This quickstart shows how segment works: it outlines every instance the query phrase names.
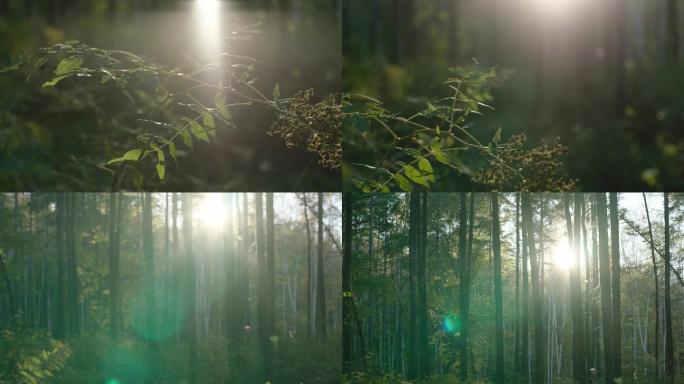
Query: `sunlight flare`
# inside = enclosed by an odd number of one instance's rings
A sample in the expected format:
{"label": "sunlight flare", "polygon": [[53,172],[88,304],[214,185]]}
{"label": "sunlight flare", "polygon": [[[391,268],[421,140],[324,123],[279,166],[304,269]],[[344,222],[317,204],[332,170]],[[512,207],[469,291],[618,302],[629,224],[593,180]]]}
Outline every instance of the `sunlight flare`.
{"label": "sunlight flare", "polygon": [[203,56],[208,57],[214,57],[220,53],[221,31],[220,23],[221,5],[219,0],[196,0],[195,4],[198,32],[198,45]]}
{"label": "sunlight flare", "polygon": [[202,224],[212,229],[219,230],[222,228],[226,218],[226,213],[223,200],[223,194],[217,193],[204,193],[206,194],[201,194],[202,198],[197,204],[194,214],[195,218]]}
{"label": "sunlight flare", "polygon": [[563,238],[557,242],[553,250],[552,256],[552,260],[553,264],[560,268],[564,270],[570,270],[573,265],[573,253],[570,247],[569,247],[567,238]]}

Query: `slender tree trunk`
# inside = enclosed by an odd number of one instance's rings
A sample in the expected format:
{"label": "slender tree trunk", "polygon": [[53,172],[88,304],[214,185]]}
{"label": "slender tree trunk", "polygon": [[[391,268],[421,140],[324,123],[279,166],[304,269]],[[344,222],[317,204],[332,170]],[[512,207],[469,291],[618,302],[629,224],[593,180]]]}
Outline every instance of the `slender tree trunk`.
{"label": "slender tree trunk", "polygon": [[[572,244],[573,258],[570,268],[571,296],[572,328],[572,374],[574,382],[579,383],[586,383],[586,372],[584,322],[582,303],[580,260],[580,255],[581,241],[580,231],[582,196],[578,193],[574,193],[574,211],[575,215],[573,245]],[[569,199],[568,193],[566,194],[566,203]]]}
{"label": "slender tree trunk", "polygon": [[198,375],[198,330],[197,326],[198,316],[197,291],[196,270],[196,262],[193,250],[192,201],[192,194],[186,193],[181,195],[182,204],[183,226],[183,230],[185,249],[184,253],[186,269],[186,281],[185,286],[188,306],[186,318],[188,349],[188,376],[187,380],[189,384],[196,384],[199,382]]}
{"label": "slender tree trunk", "polygon": [[505,379],[504,368],[504,334],[503,315],[502,292],[501,269],[501,256],[500,233],[499,210],[499,206],[497,197],[497,193],[491,193],[492,211],[492,244],[494,256],[493,260],[494,264],[494,290],[495,314],[496,364],[496,370],[494,382],[499,383],[504,383]]}
{"label": "slender tree trunk", "polygon": [[612,384],[614,377],[614,344],[612,339],[613,335],[613,321],[611,291],[610,263],[608,241],[608,236],[606,204],[606,198],[605,193],[598,193],[597,198],[598,226],[599,238],[599,265],[600,270],[599,275],[600,283],[601,305],[601,313],[603,333],[604,355],[604,378],[606,384]]}
{"label": "slender tree trunk", "polygon": [[521,203],[521,221],[520,225],[522,237],[522,252],[523,256],[522,269],[523,284],[522,285],[523,300],[522,331],[522,345],[519,374],[519,380],[523,382],[530,382],[531,380],[529,366],[530,368],[529,355],[530,357],[529,340],[529,301],[530,297],[529,290],[529,279],[528,275],[529,255],[529,249],[528,245],[529,239],[523,218],[524,217],[523,213],[524,211]]}
{"label": "slender tree trunk", "polygon": [[108,232],[109,240],[109,276],[110,298],[110,334],[115,343],[118,339],[119,323],[119,252],[119,207],[120,209],[119,201],[121,197],[119,193],[109,193],[109,228]]}
{"label": "slender tree trunk", "polygon": [[262,358],[262,381],[266,382],[271,380],[272,365],[271,346],[268,321],[268,287],[267,262],[265,252],[265,241],[263,217],[263,193],[255,193],[256,234],[257,254],[258,287],[257,306],[257,328]]}
{"label": "slender tree trunk", "polygon": [[664,234],[665,238],[664,242],[665,251],[664,290],[665,342],[665,374],[668,382],[672,382],[674,378],[674,351],[672,325],[672,313],[670,289],[670,271],[671,267],[670,238],[670,219],[669,194],[664,192],[664,213],[665,221]]}
{"label": "slender tree trunk", "polygon": [[267,318],[268,322],[267,327],[269,334],[269,340],[276,334],[275,325],[275,297],[276,293],[275,286],[275,237],[274,216],[273,193],[267,193],[266,196],[266,251],[268,300],[267,301]]}
{"label": "slender tree trunk", "polygon": [[622,377],[621,367],[622,365],[621,349],[622,351],[621,313],[620,272],[620,246],[619,231],[618,208],[618,200],[617,193],[609,193],[610,217],[611,236],[612,290],[612,307],[614,332],[613,337],[614,371],[615,377]]}
{"label": "slender tree trunk", "polygon": [[312,298],[313,294],[313,273],[311,260],[312,260],[311,244],[312,242],[311,237],[310,224],[308,216],[308,205],[307,194],[303,193],[304,214],[307,240],[307,293],[306,297],[307,303],[307,312],[306,316],[307,322],[307,337],[310,338],[313,334],[313,302]]}
{"label": "slender tree trunk", "polygon": [[81,329],[79,303],[79,284],[77,266],[76,241],[75,227],[76,215],[75,211],[76,201],[76,193],[71,193],[66,196],[67,205],[66,208],[66,236],[67,270],[68,292],[67,296],[68,304],[68,327],[70,335],[78,335]]}
{"label": "slender tree trunk", "polygon": [[521,322],[520,299],[520,268],[521,270],[520,261],[520,196],[517,192],[515,196],[516,202],[515,225],[515,275],[515,329],[514,352],[514,369],[517,377],[520,370],[521,342]]}
{"label": "slender tree trunk", "polygon": [[645,193],[642,193],[647,220],[649,233],[651,256],[652,264],[653,268],[654,284],[655,313],[654,334],[654,349],[655,371],[655,381],[658,382],[659,374],[659,327],[660,321],[659,314],[660,316],[659,306],[660,308],[659,299],[659,288],[658,271],[655,253],[655,248],[651,223],[648,205]]}
{"label": "slender tree trunk", "polygon": [[351,265],[352,249],[351,249],[353,206],[352,193],[343,193],[343,233],[346,234],[343,238],[342,284],[343,298],[343,303],[342,314],[343,318],[342,329],[342,338],[343,350],[342,359],[343,373],[350,373],[352,365],[352,354],[353,344],[352,327],[353,295],[351,285]]}
{"label": "slender tree trunk", "polygon": [[418,319],[419,365],[419,377],[424,378],[430,375],[429,363],[430,363],[428,344],[429,339],[427,318],[428,314],[426,286],[426,264],[427,242],[427,193],[423,192],[418,197],[421,199],[417,203],[419,207],[419,216],[417,220],[419,224],[418,237],[419,248],[417,254],[418,255],[416,272],[417,276],[416,283],[417,281]]}
{"label": "slender tree trunk", "polygon": [[527,234],[527,247],[528,245],[532,277],[533,320],[534,336],[534,349],[535,363],[534,376],[532,382],[538,384],[542,384],[544,380],[544,349],[543,336],[542,299],[540,295],[540,286],[539,265],[538,265],[533,223],[532,219],[533,215],[531,206],[530,195],[526,193],[522,197],[523,227]]}
{"label": "slender tree trunk", "polygon": [[318,195],[318,209],[317,213],[318,223],[317,254],[318,254],[317,267],[317,295],[316,293],[317,301],[316,307],[317,311],[317,336],[319,340],[326,341],[327,335],[327,312],[325,296],[325,278],[323,236],[324,229],[323,226],[323,194],[319,192]]}
{"label": "slender tree trunk", "polygon": [[146,309],[147,310],[146,319],[147,327],[146,331],[148,339],[151,345],[154,345],[156,325],[156,304],[155,281],[153,232],[152,225],[152,197],[151,193],[147,192],[143,195],[143,251],[145,258]]}

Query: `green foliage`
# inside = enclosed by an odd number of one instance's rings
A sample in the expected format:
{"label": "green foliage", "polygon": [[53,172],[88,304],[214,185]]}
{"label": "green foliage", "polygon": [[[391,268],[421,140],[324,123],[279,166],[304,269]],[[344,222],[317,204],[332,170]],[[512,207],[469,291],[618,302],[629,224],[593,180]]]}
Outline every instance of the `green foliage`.
{"label": "green foliage", "polygon": [[[279,85],[275,86],[272,99],[265,96],[255,85],[258,74],[256,60],[230,53],[232,41],[254,31],[238,28],[225,43],[226,52],[211,61],[185,72],[175,69],[167,69],[129,52],[96,48],[77,41],[72,41],[40,49],[33,55],[2,71],[8,72],[21,70],[28,73],[28,80],[37,73],[51,72],[51,76],[41,83],[44,89],[59,88],[59,92],[75,91],[80,98],[86,99],[103,121],[108,121],[133,137],[124,141],[123,155],[93,165],[110,173],[113,177],[112,189],[117,189],[129,178],[135,178],[131,171],[151,166],[161,182],[168,176],[167,154],[176,164],[179,156],[194,151],[196,140],[211,144],[215,140],[217,128],[234,127],[233,110],[254,106],[270,112],[277,118],[269,134],[282,134],[289,148],[304,142],[309,151],[319,155],[321,165],[330,169],[339,169],[341,162],[341,117],[338,104],[332,95],[328,101],[316,104],[311,102],[313,91],[299,92],[293,99],[281,98]],[[103,96],[114,89],[126,105],[115,111],[101,104],[112,98]],[[117,142],[108,145],[115,151]]]}
{"label": "green foliage", "polygon": [[480,69],[476,66],[451,68],[452,77],[447,78],[443,85],[450,91],[449,96],[436,99],[417,99],[422,108],[408,117],[385,109],[381,101],[362,95],[346,94],[343,101],[345,128],[345,141],[350,145],[364,145],[374,154],[370,163],[354,163],[352,158],[349,164],[352,175],[350,182],[358,189],[365,192],[387,192],[391,190],[411,191],[416,188],[428,190],[438,187],[439,179],[455,175],[467,178],[477,189],[505,190],[514,189],[535,191],[542,190],[564,191],[575,189],[575,182],[562,173],[562,164],[559,158],[567,152],[556,140],[551,148],[544,142],[540,147],[529,150],[525,148],[525,135],[516,135],[508,142],[503,143],[501,128],[486,142],[480,142],[474,129],[473,117],[493,108],[487,104],[492,101],[491,88],[494,83],[508,75],[494,68]]}
{"label": "green foliage", "polygon": [[15,333],[4,329],[0,334],[0,343],[3,347],[0,351],[0,364],[5,372],[0,375],[0,383],[36,384],[48,381],[63,369],[72,353],[71,349],[67,344],[51,339],[40,333],[26,334]]}

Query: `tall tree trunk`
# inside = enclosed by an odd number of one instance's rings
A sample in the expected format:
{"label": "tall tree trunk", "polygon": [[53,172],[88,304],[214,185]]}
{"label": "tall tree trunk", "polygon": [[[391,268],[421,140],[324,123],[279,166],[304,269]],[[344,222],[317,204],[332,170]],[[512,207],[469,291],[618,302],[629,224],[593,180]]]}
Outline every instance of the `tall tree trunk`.
{"label": "tall tree trunk", "polygon": [[654,330],[654,349],[655,371],[655,381],[658,382],[659,374],[659,333],[660,317],[659,290],[658,269],[655,254],[655,245],[653,237],[652,227],[646,195],[645,193],[642,193],[647,220],[648,225],[650,246],[654,280],[655,317]]}
{"label": "tall tree trunk", "polygon": [[266,251],[267,273],[267,294],[268,298],[267,303],[267,318],[268,322],[267,327],[269,334],[269,340],[276,334],[275,325],[275,297],[276,293],[275,288],[275,237],[274,216],[273,193],[267,193],[266,196]]}
{"label": "tall tree trunk", "polygon": [[343,350],[342,359],[343,373],[350,373],[352,365],[352,354],[353,344],[352,327],[353,295],[351,285],[351,263],[352,251],[351,247],[352,229],[352,193],[343,193],[343,233],[346,234],[343,238],[342,284],[343,297],[342,310],[343,321],[342,326],[342,338]]}
{"label": "tall tree trunk", "polygon": [[257,304],[257,328],[262,358],[262,381],[266,382],[271,380],[271,362],[271,346],[268,321],[268,309],[267,300],[268,302],[267,262],[265,252],[265,241],[263,217],[263,193],[255,193],[256,236],[257,254],[258,287]]}
{"label": "tall tree trunk", "polygon": [[79,299],[79,284],[77,266],[76,241],[75,227],[76,217],[75,209],[76,203],[76,193],[69,193],[66,197],[67,204],[66,208],[66,234],[67,272],[67,280],[68,284],[67,288],[68,327],[70,335],[79,335],[81,326],[80,322]]}
{"label": "tall tree trunk", "polygon": [[109,193],[109,221],[108,238],[109,242],[108,246],[109,254],[109,277],[110,299],[110,334],[113,341],[118,341],[119,321],[119,248],[119,231],[120,201],[121,197],[119,193]]}
{"label": "tall tree trunk", "polygon": [[664,215],[665,221],[664,234],[665,238],[664,243],[665,250],[664,291],[664,305],[665,327],[665,374],[668,382],[672,382],[674,378],[674,351],[672,327],[672,314],[670,288],[671,253],[670,252],[670,219],[669,194],[664,192]]}
{"label": "tall tree trunk", "polygon": [[409,218],[409,299],[410,309],[408,351],[408,378],[413,379],[417,378],[419,374],[419,368],[418,359],[419,361],[417,322],[417,289],[416,276],[418,253],[418,236],[419,238],[418,223],[419,197],[417,193],[410,193],[409,198],[410,207]]}
{"label": "tall tree trunk", "polygon": [[617,193],[609,193],[610,216],[611,239],[612,287],[612,307],[614,332],[613,336],[614,372],[616,378],[622,376],[621,368],[622,362],[621,352],[622,348],[621,315],[620,270],[620,246],[619,231],[618,208],[618,200]]}
{"label": "tall tree trunk", "polygon": [[186,278],[185,287],[188,306],[186,317],[186,337],[188,344],[188,376],[187,380],[189,384],[196,384],[199,382],[198,377],[198,331],[197,324],[198,308],[197,301],[196,262],[193,250],[192,201],[192,195],[188,193],[181,194],[183,222],[182,224],[185,249],[184,255],[185,259],[186,270],[185,274]]}
{"label": "tall tree trunk", "polygon": [[611,296],[611,277],[608,241],[607,215],[606,198],[605,193],[598,193],[597,198],[598,228],[599,236],[599,271],[601,302],[601,313],[603,333],[604,357],[604,376],[606,384],[612,384],[614,377],[614,344],[612,338],[614,334],[613,329],[612,299]]}
{"label": "tall tree trunk", "polygon": [[317,336],[319,340],[326,341],[327,335],[327,312],[325,296],[325,284],[323,234],[324,230],[323,225],[323,193],[319,192],[318,195],[318,204],[317,217],[318,215],[317,253],[318,257],[317,262],[317,295],[316,293],[317,300],[316,304],[317,314]]}
{"label": "tall tree trunk", "polygon": [[533,223],[533,216],[530,198],[530,194],[525,193],[522,197],[523,229],[527,232],[527,245],[529,250],[529,254],[532,277],[533,322],[534,334],[534,354],[535,358],[533,383],[542,384],[544,380],[544,347],[543,336],[542,299],[540,295],[540,278],[539,273],[540,269],[538,265]]}
{"label": "tall tree trunk", "polygon": [[[580,233],[581,228],[580,223],[582,221],[581,214],[582,196],[578,193],[574,193],[574,211],[575,215],[573,244],[572,247],[573,257],[570,269],[571,299],[572,327],[572,374],[574,382],[579,383],[586,383],[586,372],[584,324],[584,318],[582,304],[580,261],[581,236]],[[569,195],[565,194],[566,206],[568,205]]]}
{"label": "tall tree trunk", "polygon": [[529,258],[528,235],[523,218],[523,209],[521,203],[521,221],[520,225],[522,238],[522,252],[523,256],[522,261],[522,294],[523,298],[522,309],[522,347],[520,359],[519,379],[523,382],[531,382],[529,366],[530,368],[530,363],[529,358],[530,354],[529,343],[529,301],[530,297],[529,290],[529,278],[528,274]]}
{"label": "tall tree trunk", "polygon": [[313,324],[313,277],[311,243],[312,243],[310,225],[308,214],[308,205],[307,194],[303,192],[303,197],[304,213],[307,241],[307,292],[306,296],[307,304],[307,312],[306,316],[307,322],[307,338],[312,338],[314,325]]}
{"label": "tall tree trunk", "polygon": [[504,368],[504,334],[503,315],[502,292],[501,269],[501,256],[500,233],[499,210],[499,205],[496,192],[491,193],[492,213],[492,244],[494,256],[493,260],[494,278],[494,291],[495,313],[496,372],[494,379],[494,383],[504,383],[505,379]]}
{"label": "tall tree trunk", "polygon": [[154,244],[152,224],[152,193],[146,192],[143,196],[143,250],[145,261],[146,308],[146,331],[148,340],[152,346],[154,345],[156,325],[156,303],[154,255]]}
{"label": "tall tree trunk", "polygon": [[520,299],[520,272],[521,267],[520,262],[520,194],[516,193],[515,197],[516,201],[515,226],[515,328],[514,351],[513,359],[514,361],[513,367],[517,377],[520,370],[521,342],[521,322]]}
{"label": "tall tree trunk", "polygon": [[418,318],[419,366],[419,377],[424,378],[430,375],[429,363],[430,363],[428,344],[429,339],[427,318],[428,314],[426,286],[426,264],[427,242],[427,193],[424,192],[419,195],[420,200],[418,201],[419,211],[419,216],[417,219],[419,223],[418,240],[419,246],[416,272],[417,276],[416,283],[417,281]]}

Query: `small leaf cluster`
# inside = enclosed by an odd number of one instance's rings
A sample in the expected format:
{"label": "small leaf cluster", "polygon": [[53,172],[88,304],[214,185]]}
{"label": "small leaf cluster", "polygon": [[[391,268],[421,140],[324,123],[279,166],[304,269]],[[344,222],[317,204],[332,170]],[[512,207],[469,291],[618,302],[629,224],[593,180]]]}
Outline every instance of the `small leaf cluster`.
{"label": "small leaf cluster", "polygon": [[10,361],[9,369],[4,374],[0,374],[0,383],[7,382],[26,384],[34,384],[46,382],[62,371],[72,354],[71,348],[66,343],[51,339],[43,339],[43,334],[25,335],[16,334],[10,331],[4,330],[0,335],[0,342],[7,347],[4,354],[0,352],[0,362]]}
{"label": "small leaf cluster", "polygon": [[575,182],[561,174],[562,163],[558,158],[566,153],[558,141],[551,145],[545,142],[539,147],[526,152],[524,136],[515,136],[510,142],[502,144],[502,131],[500,127],[489,141],[482,141],[475,129],[474,118],[493,108],[488,103],[492,101],[491,87],[506,78],[509,74],[496,68],[480,69],[476,65],[469,67],[450,68],[451,76],[443,83],[448,92],[448,96],[435,99],[417,99],[422,108],[410,115],[393,112],[385,108],[382,102],[364,95],[348,94],[343,97],[343,108],[346,143],[358,142],[371,148],[374,163],[348,163],[362,177],[355,177],[351,181],[354,186],[363,192],[388,192],[392,190],[411,191],[415,189],[431,190],[440,179],[454,175],[464,177],[477,188],[498,189],[514,186],[531,190],[566,190],[574,187]]}
{"label": "small leaf cluster", "polygon": [[560,142],[560,138],[556,138],[552,141],[542,140],[541,145],[531,149],[525,149],[526,139],[525,134],[516,134],[506,143],[498,146],[494,157],[489,160],[488,164],[476,173],[473,177],[474,181],[493,190],[530,192],[539,191],[557,191],[564,192],[576,190],[577,180],[569,177],[562,171],[563,163],[560,159],[567,154],[568,150]]}
{"label": "small leaf cluster", "polygon": [[269,135],[277,135],[284,139],[287,146],[292,148],[305,144],[308,151],[319,156],[319,164],[330,169],[340,169],[342,162],[342,142],[341,138],[342,126],[342,107],[333,94],[326,100],[317,103],[311,102],[315,92],[311,89],[297,92],[292,99],[279,105],[280,111],[278,118],[270,127]]}

